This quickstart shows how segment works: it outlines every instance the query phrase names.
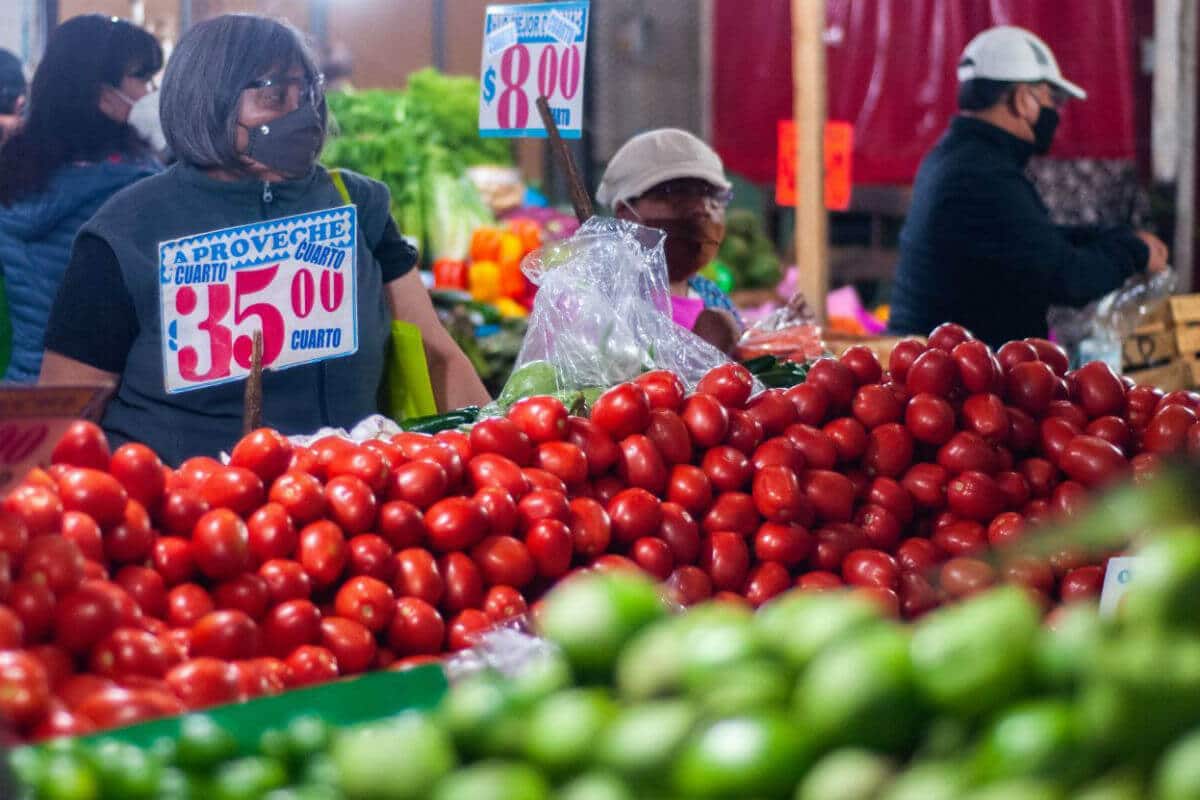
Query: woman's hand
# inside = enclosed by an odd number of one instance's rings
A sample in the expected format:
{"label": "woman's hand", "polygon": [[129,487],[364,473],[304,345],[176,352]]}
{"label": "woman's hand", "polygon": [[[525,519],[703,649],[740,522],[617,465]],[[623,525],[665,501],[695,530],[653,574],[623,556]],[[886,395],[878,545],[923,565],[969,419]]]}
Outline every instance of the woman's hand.
{"label": "woman's hand", "polygon": [[491,402],[491,398],[469,359],[461,350],[440,321],[428,293],[421,280],[416,269],[385,285],[394,318],[414,324],[421,330],[434,394],[439,410],[444,412],[471,405],[481,406]]}
{"label": "woman's hand", "polygon": [[726,310],[710,308],[700,312],[692,329],[695,334],[725,354],[731,353],[735,347],[740,336],[740,331],[737,323],[732,314]]}

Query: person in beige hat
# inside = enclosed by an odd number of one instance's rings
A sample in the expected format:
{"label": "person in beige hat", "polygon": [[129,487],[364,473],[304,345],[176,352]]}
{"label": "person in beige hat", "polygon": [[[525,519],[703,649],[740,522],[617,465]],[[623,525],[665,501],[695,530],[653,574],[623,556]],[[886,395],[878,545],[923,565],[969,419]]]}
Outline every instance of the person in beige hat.
{"label": "person in beige hat", "polygon": [[624,144],[610,160],[597,192],[597,201],[613,209],[614,216],[664,231],[668,276],[674,296],[704,307],[687,327],[725,353],[732,350],[741,332],[741,323],[732,300],[711,281],[697,273],[714,259],[725,234],[725,211],[733,195],[719,156],[699,138],[681,129],[663,128],[639,134]]}

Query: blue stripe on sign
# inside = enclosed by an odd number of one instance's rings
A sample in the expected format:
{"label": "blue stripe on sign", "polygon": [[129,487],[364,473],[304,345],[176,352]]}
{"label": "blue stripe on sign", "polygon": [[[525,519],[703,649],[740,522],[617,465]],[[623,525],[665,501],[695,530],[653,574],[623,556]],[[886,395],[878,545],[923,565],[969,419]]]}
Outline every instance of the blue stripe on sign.
{"label": "blue stripe on sign", "polygon": [[[508,138],[523,137],[544,138],[548,135],[544,128],[525,128],[523,129],[480,129],[479,135],[484,138]],[[577,129],[570,129],[566,130],[560,129],[560,135],[565,139],[581,139],[581,131]]]}

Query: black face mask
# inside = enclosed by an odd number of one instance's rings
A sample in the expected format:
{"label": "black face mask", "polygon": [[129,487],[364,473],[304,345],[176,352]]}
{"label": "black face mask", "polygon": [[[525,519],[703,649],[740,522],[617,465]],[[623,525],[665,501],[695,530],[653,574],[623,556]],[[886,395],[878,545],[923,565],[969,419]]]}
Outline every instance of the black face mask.
{"label": "black face mask", "polygon": [[1047,153],[1050,149],[1061,117],[1055,108],[1048,106],[1041,106],[1037,120],[1032,127],[1034,137],[1033,150],[1039,155]]}
{"label": "black face mask", "polygon": [[316,162],[324,131],[319,114],[314,106],[307,104],[267,124],[249,128],[249,143],[245,155],[289,178],[303,177]]}
{"label": "black face mask", "polygon": [[724,223],[707,218],[666,219],[644,219],[641,224],[664,231],[667,235],[664,246],[669,280],[673,283],[684,281],[696,274],[715,258],[725,232]]}

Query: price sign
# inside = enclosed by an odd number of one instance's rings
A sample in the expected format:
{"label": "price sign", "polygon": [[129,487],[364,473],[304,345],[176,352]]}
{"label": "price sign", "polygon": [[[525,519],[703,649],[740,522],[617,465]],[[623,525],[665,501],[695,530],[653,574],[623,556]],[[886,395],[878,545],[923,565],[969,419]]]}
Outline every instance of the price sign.
{"label": "price sign", "polygon": [[555,122],[563,138],[580,138],[582,129],[583,89],[589,2],[574,1],[515,5],[488,6],[484,26],[479,123],[480,135],[484,137],[544,137],[548,135],[534,104],[539,96],[546,96]]}
{"label": "price sign", "polygon": [[185,237],[159,244],[160,307],[165,388],[170,393],[179,393],[242,379],[250,372],[254,330],[262,330],[263,369],[282,369],[352,354],[357,351],[356,208],[346,206]]}
{"label": "price sign", "polygon": [[5,492],[34,468],[48,465],[54,447],[71,423],[78,419],[98,419],[112,386],[92,385],[88,386],[11,386],[0,388],[0,492]]}
{"label": "price sign", "polygon": [[[825,126],[823,146],[824,160],[824,203],[827,210],[843,211],[849,209],[852,192],[852,168],[853,124],[842,121],[828,121]],[[776,203],[781,206],[795,206],[797,167],[796,132],[794,120],[781,120],[778,124]]]}
{"label": "price sign", "polygon": [[1137,557],[1115,557],[1109,559],[1106,568],[1105,577],[1100,596],[1099,610],[1102,616],[1111,617],[1117,614],[1135,576],[1139,560]]}

